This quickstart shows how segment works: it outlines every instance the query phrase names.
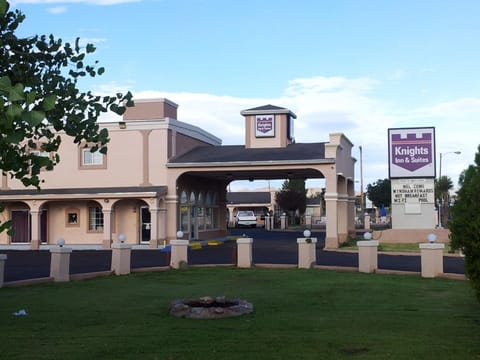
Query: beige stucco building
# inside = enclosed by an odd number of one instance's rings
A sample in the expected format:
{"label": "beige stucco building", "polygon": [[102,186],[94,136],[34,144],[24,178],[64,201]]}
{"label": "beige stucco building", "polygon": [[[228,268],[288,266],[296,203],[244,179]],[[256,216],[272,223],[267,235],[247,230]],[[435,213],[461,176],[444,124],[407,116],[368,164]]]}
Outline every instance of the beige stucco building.
{"label": "beige stucco building", "polygon": [[[176,238],[178,230],[182,230],[186,239],[204,239],[227,235],[226,188],[232,180],[304,178],[326,178],[326,247],[335,248],[354,230],[354,159],[351,154],[352,144],[343,133],[328,134],[328,141],[313,143],[296,143],[293,134],[295,114],[284,108],[268,105],[242,111],[245,121],[245,145],[222,146],[219,138],[195,126],[177,120],[177,104],[165,99],[136,101],[135,107],[129,108],[120,122],[101,123],[108,130],[111,140],[108,146],[108,154],[90,153],[88,144],[76,145],[63,133],[60,152],[61,162],[51,171],[44,171],[42,190],[25,189],[20,182],[7,176],[1,177],[0,200],[7,208],[0,216],[1,221],[11,220],[16,233],[11,237],[5,232],[0,234],[0,245],[29,244],[34,250],[44,244],[55,244],[58,238],[64,238],[67,244],[94,244],[109,248],[120,234],[125,234],[129,244],[147,244],[153,248]],[[38,156],[51,156],[40,152]]]}

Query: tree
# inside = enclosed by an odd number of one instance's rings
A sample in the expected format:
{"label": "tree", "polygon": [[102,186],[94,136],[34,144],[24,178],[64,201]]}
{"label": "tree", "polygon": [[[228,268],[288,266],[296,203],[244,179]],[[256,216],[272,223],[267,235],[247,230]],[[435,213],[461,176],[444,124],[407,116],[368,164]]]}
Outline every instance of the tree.
{"label": "tree", "polygon": [[319,203],[320,203],[321,209],[320,214],[324,215],[326,211],[326,207],[325,198],[326,188],[322,188],[321,191],[322,192],[317,192],[309,197],[310,200],[313,200]]}
{"label": "tree", "polygon": [[465,267],[466,273],[476,293],[477,298],[480,302],[480,197],[480,144],[478,150],[475,156],[475,164],[468,167],[460,176],[459,182],[460,188],[457,194],[457,198],[451,209],[452,218],[448,225],[451,232],[450,238],[452,248],[456,250],[461,249],[465,255]]}
{"label": "tree", "polygon": [[372,184],[368,184],[367,187],[368,198],[371,200],[375,207],[380,207],[383,205],[386,207],[390,207],[391,203],[391,183],[389,179],[380,179]]}
{"label": "tree", "polygon": [[440,207],[440,224],[443,228],[447,222],[449,217],[449,209],[450,197],[449,192],[453,187],[453,183],[451,179],[447,176],[441,176],[435,184],[435,195]]}
{"label": "tree", "polygon": [[302,179],[290,179],[292,180],[287,180],[283,183],[282,188],[280,192],[276,192],[276,202],[280,208],[291,213],[291,218],[294,218],[294,215],[298,212],[299,215],[304,215],[306,208],[306,195],[307,191],[305,188],[305,181]]}
{"label": "tree", "polygon": [[[96,62],[92,65],[85,62],[87,55],[95,52],[95,48],[91,43],[82,48],[78,37],[73,45],[51,35],[38,35],[23,38],[14,35],[20,25],[26,16],[18,10],[10,11],[10,4],[5,0],[0,0],[0,167],[2,174],[17,178],[26,186],[40,187],[41,180],[39,176],[41,169],[52,169],[60,160],[57,152],[62,141],[58,132],[63,131],[72,138],[75,144],[91,144],[92,150],[106,153],[109,139],[108,131],[99,127],[97,120],[101,113],[112,111],[120,115],[125,111],[125,106],[133,106],[132,95],[119,93],[113,96],[97,96],[90,91],[84,92],[79,89],[79,80],[85,77],[94,77],[103,73],[105,69]],[[38,151],[50,153],[49,157],[38,156]],[[5,223],[0,226],[0,231],[9,225]]]}

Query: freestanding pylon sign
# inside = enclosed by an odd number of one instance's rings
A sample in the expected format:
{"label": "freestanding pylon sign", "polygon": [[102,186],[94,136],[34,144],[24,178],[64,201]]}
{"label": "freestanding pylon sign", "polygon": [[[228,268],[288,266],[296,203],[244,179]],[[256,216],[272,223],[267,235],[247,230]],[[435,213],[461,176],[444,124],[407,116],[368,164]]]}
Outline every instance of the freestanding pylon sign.
{"label": "freestanding pylon sign", "polygon": [[392,229],[435,229],[435,204],[434,187],[435,171],[435,127],[424,127],[422,128],[402,128],[388,129],[389,143],[389,175],[392,187]]}

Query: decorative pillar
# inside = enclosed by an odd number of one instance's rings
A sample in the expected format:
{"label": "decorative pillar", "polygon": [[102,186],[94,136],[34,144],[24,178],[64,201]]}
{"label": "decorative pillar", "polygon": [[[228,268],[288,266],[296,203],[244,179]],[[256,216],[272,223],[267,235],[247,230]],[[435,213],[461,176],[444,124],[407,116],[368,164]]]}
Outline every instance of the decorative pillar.
{"label": "decorative pillar", "polygon": [[365,230],[369,230],[370,228],[370,216],[367,214],[365,214],[364,217],[364,228]]}
{"label": "decorative pillar", "polygon": [[378,248],[379,242],[375,240],[365,240],[363,241],[357,241],[358,251],[359,272],[368,273],[372,273],[377,271],[378,267]]}
{"label": "decorative pillar", "polygon": [[111,248],[112,236],[111,222],[112,212],[111,208],[102,208],[103,218],[104,218],[103,239],[102,246],[105,250]]}
{"label": "decorative pillar", "polygon": [[150,236],[149,247],[154,249],[158,248],[159,243],[158,238],[158,218],[159,210],[158,208],[150,207],[151,221]]}
{"label": "decorative pillar", "polygon": [[178,209],[178,197],[176,194],[166,195],[165,201],[166,211],[166,236],[167,240],[176,238],[177,221]]}
{"label": "decorative pillar", "polygon": [[305,215],[305,226],[309,228],[312,226],[312,216],[310,215]]}
{"label": "decorative pillar", "polygon": [[[344,193],[338,194],[338,198],[337,207],[338,205],[337,212],[338,240],[339,244],[346,242],[348,238],[348,222],[349,218],[348,211],[348,194]],[[347,185],[343,184],[342,188]]]}
{"label": "decorative pillar", "polygon": [[337,210],[338,202],[338,194],[326,192],[325,194],[326,214],[326,228],[325,249],[337,249],[339,245],[338,230],[338,214]]}
{"label": "decorative pillar", "polygon": [[188,265],[188,250],[189,240],[182,240],[176,239],[170,241],[171,249],[171,257],[170,266],[175,269],[180,269]]}
{"label": "decorative pillar", "polygon": [[0,254],[0,288],[3,287],[4,279],[4,275],[5,263],[7,259],[7,255],[5,254]]}
{"label": "decorative pillar", "polygon": [[123,243],[126,239],[125,234],[119,234],[118,238],[120,242],[112,244],[112,251],[111,270],[115,272],[116,275],[123,275],[130,274],[131,270],[131,245]]}
{"label": "decorative pillar", "polygon": [[158,236],[159,242],[163,244],[166,240],[166,224],[167,210],[164,208],[160,208],[159,211],[158,231]]}
{"label": "decorative pillar", "polygon": [[270,225],[270,217],[271,216],[267,215],[265,217],[265,230],[271,230]]}
{"label": "decorative pillar", "polygon": [[286,214],[282,214],[280,218],[281,218],[281,230],[285,230],[287,228],[286,223],[287,225],[287,218]]}
{"label": "decorative pillar", "polygon": [[237,241],[237,267],[242,268],[250,268],[252,265],[252,258],[253,260],[252,251],[253,238],[238,238]]}
{"label": "decorative pillar", "polygon": [[316,264],[316,248],[317,238],[310,238],[311,232],[307,228],[303,233],[305,237],[303,238],[297,238],[298,250],[298,268],[302,268],[307,269],[313,268]]}
{"label": "decorative pillar", "polygon": [[68,282],[70,279],[69,269],[70,267],[70,255],[73,249],[63,247],[64,239],[62,242],[58,242],[59,246],[50,249],[51,257],[50,271],[50,275],[54,280],[56,282]]}
{"label": "decorative pillar", "polygon": [[445,245],[442,243],[435,243],[432,242],[428,243],[422,243],[419,245],[421,252],[421,276],[425,278],[432,278],[436,277],[440,274],[443,274],[443,253]]}
{"label": "decorative pillar", "polygon": [[31,239],[30,241],[31,249],[35,250],[39,249],[41,241],[40,238],[40,219],[41,211],[38,209],[30,210],[31,220]]}

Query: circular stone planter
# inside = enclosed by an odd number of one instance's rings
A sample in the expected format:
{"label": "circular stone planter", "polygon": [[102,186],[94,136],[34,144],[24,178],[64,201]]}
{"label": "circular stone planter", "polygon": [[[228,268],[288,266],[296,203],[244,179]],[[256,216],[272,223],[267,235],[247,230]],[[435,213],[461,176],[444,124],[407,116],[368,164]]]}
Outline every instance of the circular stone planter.
{"label": "circular stone planter", "polygon": [[172,302],[170,306],[170,315],[180,318],[203,319],[214,319],[239,316],[253,312],[253,305],[246,301],[238,299],[232,299],[221,296],[222,297],[202,297],[195,299],[179,299]]}

